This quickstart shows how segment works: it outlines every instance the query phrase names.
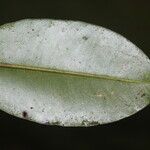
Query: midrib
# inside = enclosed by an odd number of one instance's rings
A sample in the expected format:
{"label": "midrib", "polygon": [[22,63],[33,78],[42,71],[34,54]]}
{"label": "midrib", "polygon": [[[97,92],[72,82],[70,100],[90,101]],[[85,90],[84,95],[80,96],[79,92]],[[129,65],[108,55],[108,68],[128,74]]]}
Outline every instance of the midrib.
{"label": "midrib", "polygon": [[149,84],[150,82],[150,81],[138,80],[127,79],[121,78],[105,75],[100,75],[88,73],[80,72],[76,72],[64,70],[60,70],[56,69],[45,68],[37,67],[29,66],[14,64],[10,64],[2,63],[1,65],[0,63],[0,68],[10,68],[15,69],[30,70],[35,71],[46,72],[59,74],[71,76],[77,76],[81,77],[94,78],[101,79],[110,80],[123,82],[132,83],[145,83]]}

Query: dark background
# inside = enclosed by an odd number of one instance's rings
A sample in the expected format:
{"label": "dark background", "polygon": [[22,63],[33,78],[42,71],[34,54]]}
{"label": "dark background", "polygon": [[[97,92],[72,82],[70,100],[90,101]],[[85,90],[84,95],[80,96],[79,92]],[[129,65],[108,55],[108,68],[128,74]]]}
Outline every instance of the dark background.
{"label": "dark background", "polygon": [[[114,123],[94,127],[82,128],[66,128],[54,126],[46,126],[23,120],[9,115],[1,111],[0,114],[0,150],[16,150],[53,149],[60,149],[83,150],[110,149],[145,150],[150,150],[150,106],[130,117]],[[94,0],[52,0],[46,1],[42,0],[32,1],[18,0],[2,1],[0,0],[0,25],[8,22],[15,21],[26,18],[40,18],[63,19],[79,20],[105,27],[123,35],[139,47],[150,57],[150,1],[138,0],[108,0]]]}

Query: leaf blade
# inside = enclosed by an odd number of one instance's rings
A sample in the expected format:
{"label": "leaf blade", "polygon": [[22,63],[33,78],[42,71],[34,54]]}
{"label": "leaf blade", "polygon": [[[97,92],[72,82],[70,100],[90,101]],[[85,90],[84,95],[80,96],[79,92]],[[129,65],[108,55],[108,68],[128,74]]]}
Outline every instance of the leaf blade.
{"label": "leaf blade", "polygon": [[[7,27],[0,30],[0,92],[0,108],[10,113],[22,118],[32,120],[36,122],[47,124],[54,124],[66,126],[87,126],[112,122],[123,118],[135,113],[149,104],[150,90],[149,78],[150,66],[150,61],[139,49],[122,37],[106,29],[82,23],[74,22],[68,22],[48,20],[35,20],[23,20],[25,21],[18,22],[10,28]],[[74,32],[77,26],[79,30],[79,33]],[[111,41],[109,36],[113,37],[116,41]],[[96,30],[97,35],[92,34],[93,30]],[[56,35],[53,36],[54,32],[59,31]],[[98,43],[97,38],[99,39],[102,46]],[[114,46],[116,42],[118,45],[123,44],[120,46]],[[30,36],[22,36],[30,33]],[[46,37],[48,41],[42,40]],[[101,39],[104,36],[107,40]],[[32,43],[27,44],[28,40]],[[131,53],[128,49],[132,48]],[[48,28],[49,22],[51,26]],[[37,34],[42,33],[38,37]],[[43,31],[46,27],[46,32]],[[61,30],[65,28],[66,31]],[[54,39],[57,41],[53,43]],[[15,36],[18,40],[14,39]],[[43,50],[44,47],[47,51]],[[42,42],[39,44],[39,40]]]}

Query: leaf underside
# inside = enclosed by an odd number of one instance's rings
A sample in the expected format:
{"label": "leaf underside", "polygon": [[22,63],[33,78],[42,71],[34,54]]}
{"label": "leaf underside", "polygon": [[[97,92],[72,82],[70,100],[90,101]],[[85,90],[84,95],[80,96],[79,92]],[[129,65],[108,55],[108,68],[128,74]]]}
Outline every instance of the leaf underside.
{"label": "leaf underside", "polygon": [[150,104],[150,60],[141,50],[121,36],[111,31],[104,28],[80,22],[69,21],[45,20],[25,20],[14,23],[3,25],[0,29],[0,109],[18,117],[44,124],[67,126],[88,126],[113,122],[132,115],[146,106]]}

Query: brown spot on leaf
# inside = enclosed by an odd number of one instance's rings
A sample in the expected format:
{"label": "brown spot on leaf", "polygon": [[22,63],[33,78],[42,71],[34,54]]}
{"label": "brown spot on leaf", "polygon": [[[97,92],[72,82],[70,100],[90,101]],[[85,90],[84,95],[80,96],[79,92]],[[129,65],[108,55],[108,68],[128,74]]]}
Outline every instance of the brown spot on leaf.
{"label": "brown spot on leaf", "polygon": [[46,120],[45,125],[60,125],[62,123],[60,121],[56,121],[52,122],[47,121]]}
{"label": "brown spot on leaf", "polygon": [[88,125],[90,126],[94,126],[99,124],[99,122],[97,121],[92,121],[91,123],[90,121]]}
{"label": "brown spot on leaf", "polygon": [[30,109],[33,109],[33,107],[30,107]]}
{"label": "brown spot on leaf", "polygon": [[28,113],[25,111],[23,111],[22,114],[23,117],[26,118],[28,117]]}
{"label": "brown spot on leaf", "polygon": [[87,39],[88,41],[88,37],[87,36],[83,36],[82,39],[86,41]]}
{"label": "brown spot on leaf", "polygon": [[59,121],[53,121],[55,122],[51,122],[50,125],[60,125],[62,123]]}
{"label": "brown spot on leaf", "polygon": [[146,95],[144,92],[141,96],[141,97],[145,97]]}
{"label": "brown spot on leaf", "polygon": [[100,124],[98,123],[100,122],[94,121],[83,120],[81,124],[83,126],[92,126]]}

